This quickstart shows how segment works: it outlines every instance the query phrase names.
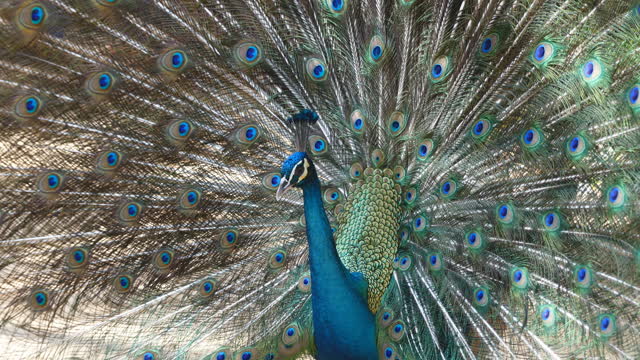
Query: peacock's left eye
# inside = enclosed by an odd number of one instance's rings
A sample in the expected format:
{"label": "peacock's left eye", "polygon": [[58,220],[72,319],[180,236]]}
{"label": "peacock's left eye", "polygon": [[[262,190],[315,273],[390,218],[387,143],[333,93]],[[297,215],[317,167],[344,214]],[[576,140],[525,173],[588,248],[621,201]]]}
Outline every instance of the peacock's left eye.
{"label": "peacock's left eye", "polygon": [[169,50],[162,54],[159,59],[159,63],[164,70],[174,73],[178,73],[183,71],[188,63],[189,59],[186,53],[179,49],[172,49],[174,50]]}
{"label": "peacock's left eye", "polygon": [[326,80],[328,75],[328,71],[325,62],[318,58],[310,58],[306,63],[305,67],[308,76],[314,81],[320,82]]}

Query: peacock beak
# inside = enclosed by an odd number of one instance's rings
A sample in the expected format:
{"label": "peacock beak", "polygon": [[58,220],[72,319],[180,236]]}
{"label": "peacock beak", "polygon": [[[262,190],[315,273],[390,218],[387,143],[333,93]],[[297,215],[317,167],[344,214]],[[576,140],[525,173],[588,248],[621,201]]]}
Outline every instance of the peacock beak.
{"label": "peacock beak", "polygon": [[276,200],[279,201],[282,197],[292,186],[292,185],[287,178],[282,177],[278,188],[276,194]]}

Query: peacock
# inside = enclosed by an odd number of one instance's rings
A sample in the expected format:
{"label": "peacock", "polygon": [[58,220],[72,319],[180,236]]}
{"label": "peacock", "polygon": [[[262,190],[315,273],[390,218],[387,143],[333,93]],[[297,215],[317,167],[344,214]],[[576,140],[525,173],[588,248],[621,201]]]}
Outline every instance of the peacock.
{"label": "peacock", "polygon": [[0,339],[4,359],[272,360],[301,359],[337,360],[504,359],[640,359],[640,2],[630,0],[5,0],[0,5]]}

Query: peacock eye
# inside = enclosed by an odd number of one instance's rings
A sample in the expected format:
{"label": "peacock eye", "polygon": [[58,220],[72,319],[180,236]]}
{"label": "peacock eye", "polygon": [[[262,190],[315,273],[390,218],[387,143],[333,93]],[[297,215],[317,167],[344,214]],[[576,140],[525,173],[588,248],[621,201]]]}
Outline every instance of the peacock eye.
{"label": "peacock eye", "polygon": [[325,0],[326,5],[330,12],[334,15],[339,15],[343,14],[346,10],[347,4],[346,5],[347,0]]}
{"label": "peacock eye", "polygon": [[498,37],[497,34],[491,34],[486,37],[482,42],[481,47],[481,53],[486,55],[494,52],[498,41]]}
{"label": "peacock eye", "polygon": [[546,64],[553,59],[556,51],[555,47],[552,43],[548,42],[540,42],[536,47],[531,55],[531,59],[536,67],[541,67]]}
{"label": "peacock eye", "polygon": [[184,70],[189,60],[187,55],[184,51],[177,49],[173,49],[175,50],[170,50],[161,55],[159,59],[160,64],[163,69],[170,72],[174,73],[178,73]]}
{"label": "peacock eye", "polygon": [[253,66],[259,63],[262,59],[262,51],[261,47],[257,44],[252,42],[245,42],[236,46],[235,51],[235,56],[238,61],[242,64],[249,66]]}
{"label": "peacock eye", "polygon": [[109,72],[99,72],[93,74],[89,76],[85,84],[85,90],[91,94],[98,95],[105,95],[109,93],[113,88],[115,81],[114,75]]}
{"label": "peacock eye", "polygon": [[312,58],[307,61],[305,65],[307,74],[311,79],[311,80],[319,82],[327,79],[328,71],[325,62],[320,59],[316,58]]}
{"label": "peacock eye", "polygon": [[48,15],[47,11],[44,6],[38,3],[35,3],[25,7],[19,12],[18,17],[18,21],[20,25],[26,28],[34,30],[38,29],[44,26],[46,22]]}
{"label": "peacock eye", "polygon": [[437,82],[441,81],[446,78],[450,71],[449,66],[450,68],[450,58],[446,56],[441,56],[435,60],[431,68],[431,78],[433,82]]}

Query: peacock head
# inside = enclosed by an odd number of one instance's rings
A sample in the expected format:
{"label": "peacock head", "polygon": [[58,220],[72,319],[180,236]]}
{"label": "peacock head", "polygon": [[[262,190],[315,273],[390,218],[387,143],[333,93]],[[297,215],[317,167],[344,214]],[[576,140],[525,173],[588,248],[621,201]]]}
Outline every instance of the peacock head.
{"label": "peacock head", "polygon": [[275,198],[280,199],[283,194],[293,187],[301,187],[308,182],[315,174],[315,170],[312,161],[306,152],[299,152],[292,153],[284,162],[281,171],[281,180]]}

